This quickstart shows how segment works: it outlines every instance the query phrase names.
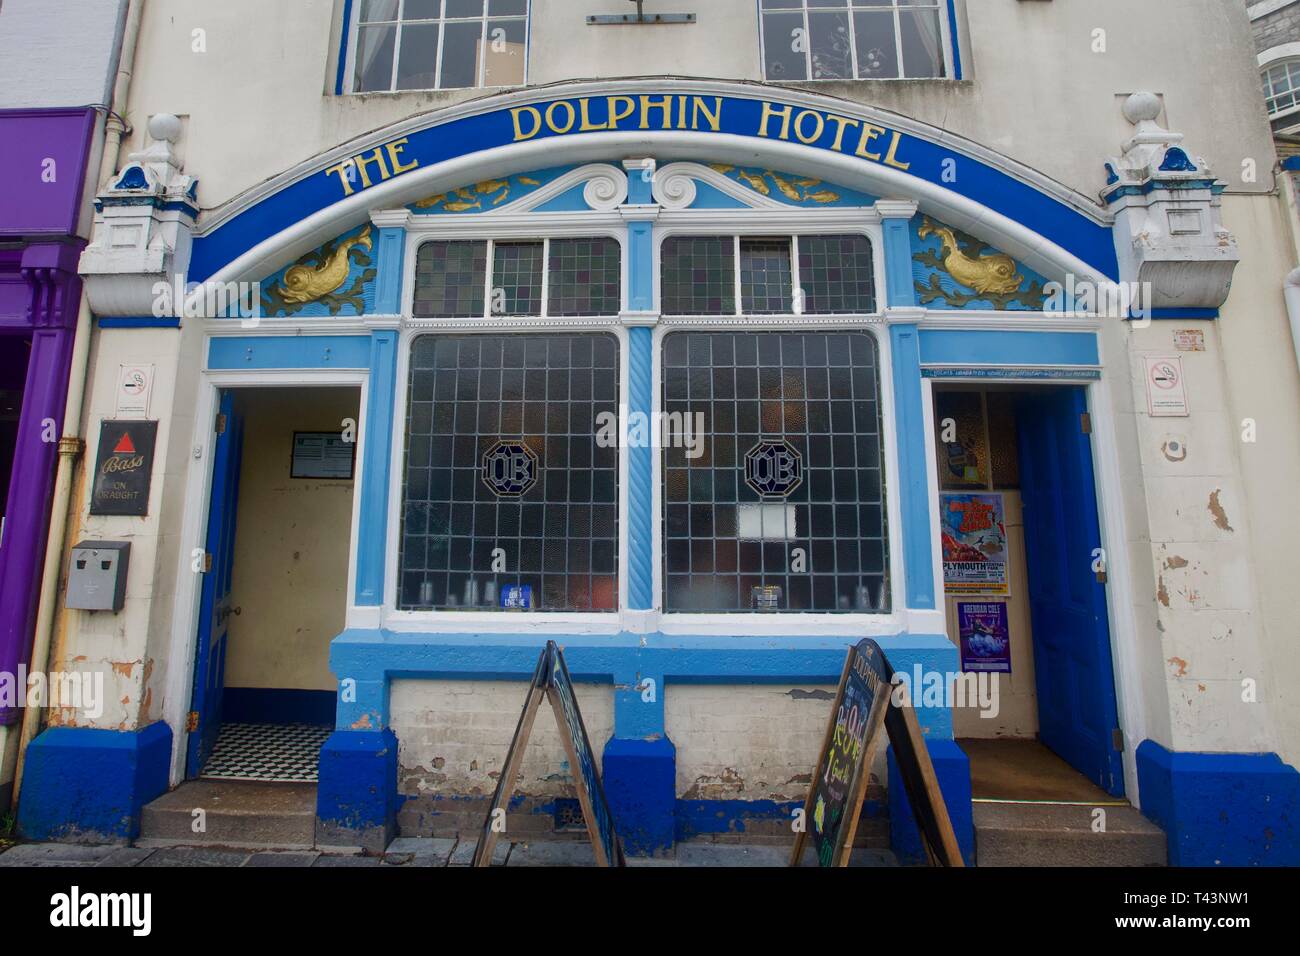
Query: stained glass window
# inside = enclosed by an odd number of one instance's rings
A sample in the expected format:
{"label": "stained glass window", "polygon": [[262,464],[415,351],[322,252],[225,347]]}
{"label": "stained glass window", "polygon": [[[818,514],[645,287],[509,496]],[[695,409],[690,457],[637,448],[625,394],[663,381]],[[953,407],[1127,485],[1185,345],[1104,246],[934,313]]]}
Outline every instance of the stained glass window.
{"label": "stained glass window", "polygon": [[873,266],[870,243],[865,236],[857,235],[798,236],[800,285],[804,293],[803,313],[808,314],[869,314],[875,311]]}
{"label": "stained glass window", "polygon": [[542,299],[542,267],[544,252],[544,242],[494,242],[494,264],[491,313],[495,315],[540,315]]}
{"label": "stained glass window", "polygon": [[471,317],[484,315],[487,260],[487,243],[482,241],[442,241],[422,243],[417,252],[414,313],[418,317]]}
{"label": "stained glass window", "polygon": [[791,239],[753,239],[741,238],[740,243],[740,266],[743,313],[748,314],[790,314],[792,307]]}
{"label": "stained glass window", "polygon": [[550,245],[549,301],[548,314],[557,316],[600,315],[617,315],[621,305],[621,249],[617,240],[607,237],[594,238],[552,239]]}
{"label": "stained glass window", "polygon": [[612,335],[479,335],[421,335],[412,344],[403,478],[397,604],[401,610],[488,610],[511,606],[526,611],[614,611],[618,605],[618,450],[612,443],[597,443],[599,414],[617,414],[619,394],[619,349]]}
{"label": "stained glass window", "polygon": [[719,612],[723,611],[884,612],[890,608],[877,346],[867,332],[674,332],[664,337],[662,409],[670,415],[703,417],[703,439],[693,448],[684,441],[663,450],[663,573],[666,611]]}
{"label": "stained glass window", "polygon": [[946,75],[944,0],[760,0],[764,77],[770,80],[941,78]]}
{"label": "stained glass window", "polygon": [[735,310],[735,240],[733,236],[677,236],[666,238],[661,247],[661,270],[662,312],[667,315],[708,315],[733,314]]}

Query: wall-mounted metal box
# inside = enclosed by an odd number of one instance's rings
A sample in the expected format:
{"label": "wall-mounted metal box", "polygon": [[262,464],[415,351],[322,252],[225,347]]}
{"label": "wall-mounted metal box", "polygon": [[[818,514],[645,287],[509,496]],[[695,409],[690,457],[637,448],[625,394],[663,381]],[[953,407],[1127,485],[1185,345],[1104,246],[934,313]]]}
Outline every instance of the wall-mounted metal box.
{"label": "wall-mounted metal box", "polygon": [[66,606],[73,609],[119,611],[124,605],[125,589],[131,542],[113,541],[81,541],[73,548],[67,583]]}

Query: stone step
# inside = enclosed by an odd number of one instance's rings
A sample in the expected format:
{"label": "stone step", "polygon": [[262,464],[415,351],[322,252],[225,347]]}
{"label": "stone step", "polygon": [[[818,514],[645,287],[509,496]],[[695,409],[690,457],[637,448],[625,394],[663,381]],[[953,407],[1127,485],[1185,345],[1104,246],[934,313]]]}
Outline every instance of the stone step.
{"label": "stone step", "polygon": [[[315,842],[316,785],[297,783],[264,783],[241,781],[201,779],[187,782],[145,806],[142,813],[141,834],[136,844],[143,847],[212,846],[253,849],[311,849]],[[196,809],[204,811],[205,830],[195,833]]]}
{"label": "stone step", "polygon": [[976,860],[978,866],[1093,866],[1114,867],[1167,865],[1166,834],[1131,806],[1102,806],[1105,816],[1103,832],[1094,832],[1094,807],[1057,804],[993,803],[976,802],[973,807],[976,839]]}

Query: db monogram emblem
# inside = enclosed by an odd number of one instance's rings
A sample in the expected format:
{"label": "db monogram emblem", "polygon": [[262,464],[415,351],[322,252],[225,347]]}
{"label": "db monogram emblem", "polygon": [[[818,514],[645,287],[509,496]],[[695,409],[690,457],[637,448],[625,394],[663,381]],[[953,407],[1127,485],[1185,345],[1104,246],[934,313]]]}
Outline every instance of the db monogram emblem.
{"label": "db monogram emblem", "polygon": [[802,483],[802,459],[800,453],[786,441],[763,441],[751,448],[745,455],[745,481],[761,498],[785,498]]}
{"label": "db monogram emblem", "polygon": [[497,497],[510,498],[520,498],[535,485],[538,474],[538,456],[521,440],[498,440],[484,455],[482,461],[482,481]]}

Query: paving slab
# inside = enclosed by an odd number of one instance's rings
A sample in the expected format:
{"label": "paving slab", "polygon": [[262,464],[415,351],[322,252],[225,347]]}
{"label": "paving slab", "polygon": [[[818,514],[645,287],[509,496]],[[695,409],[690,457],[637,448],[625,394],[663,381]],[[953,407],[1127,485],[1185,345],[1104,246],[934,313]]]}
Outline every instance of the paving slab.
{"label": "paving slab", "polygon": [[95,864],[99,867],[135,867],[157,851],[153,848],[139,847],[119,847]]}
{"label": "paving slab", "polygon": [[252,854],[238,852],[195,847],[159,848],[137,866],[144,867],[236,867],[243,865]]}
{"label": "paving slab", "polygon": [[392,841],[386,851],[383,859],[385,865],[405,865],[421,867],[446,867],[457,845],[456,839],[442,838],[428,838],[400,837]]}
{"label": "paving slab", "polygon": [[247,867],[260,867],[264,868],[281,867],[311,867],[320,854],[314,851],[306,852],[301,851],[273,852],[266,851],[252,854],[243,865]]}
{"label": "paving slab", "polygon": [[594,851],[589,843],[565,842],[541,842],[517,843],[513,845],[506,865],[512,867],[592,867],[596,865]]}
{"label": "paving slab", "polygon": [[699,867],[783,867],[788,865],[790,854],[789,848],[771,846],[748,846],[732,844],[700,843],[683,843],[676,846],[678,866]]}
{"label": "paving slab", "polygon": [[365,856],[354,854],[339,855],[335,854],[321,854],[311,865],[315,868],[377,867],[382,866],[382,858],[375,856]]}
{"label": "paving slab", "polygon": [[[450,858],[448,866],[470,866],[477,846],[477,840],[461,840],[457,845]],[[493,851],[491,866],[505,866],[512,852],[512,845],[506,840],[498,839]]]}
{"label": "paving slab", "polygon": [[17,844],[0,855],[0,867],[63,866],[93,866],[120,847],[112,845],[91,845],[52,843]]}

